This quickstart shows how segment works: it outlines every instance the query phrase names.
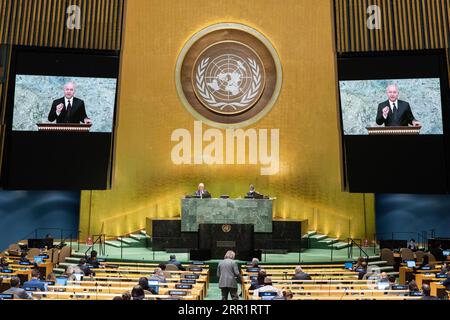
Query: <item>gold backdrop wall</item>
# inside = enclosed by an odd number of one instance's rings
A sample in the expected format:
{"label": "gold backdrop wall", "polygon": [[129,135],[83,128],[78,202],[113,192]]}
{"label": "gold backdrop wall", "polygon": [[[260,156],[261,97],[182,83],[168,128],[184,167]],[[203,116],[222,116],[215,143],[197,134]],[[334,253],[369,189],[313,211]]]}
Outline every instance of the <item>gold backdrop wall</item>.
{"label": "gold backdrop wall", "polygon": [[[112,191],[82,191],[80,223],[82,237],[103,232],[109,235],[121,235],[145,227],[145,218],[174,218],[180,215],[180,199],[184,194],[193,192],[198,182],[203,182],[214,197],[224,193],[237,198],[247,192],[249,183],[254,183],[258,191],[276,197],[274,213],[276,219],[309,219],[309,229],[340,237],[371,238],[374,231],[374,208],[373,195],[352,194],[341,192],[340,160],[335,63],[332,2],[323,0],[253,0],[249,1],[233,0],[224,1],[194,0],[134,0],[126,2],[120,85],[119,111],[117,119],[115,154],[115,169]],[[267,37],[277,50],[283,69],[283,81],[280,96],[269,114],[249,128],[262,129],[278,128],[280,132],[280,170],[277,175],[260,176],[259,165],[174,165],[171,161],[171,132],[178,128],[186,128],[193,133],[194,117],[184,108],[177,95],[174,73],[177,56],[185,42],[200,29],[219,22],[232,22],[244,24],[256,29]]]}

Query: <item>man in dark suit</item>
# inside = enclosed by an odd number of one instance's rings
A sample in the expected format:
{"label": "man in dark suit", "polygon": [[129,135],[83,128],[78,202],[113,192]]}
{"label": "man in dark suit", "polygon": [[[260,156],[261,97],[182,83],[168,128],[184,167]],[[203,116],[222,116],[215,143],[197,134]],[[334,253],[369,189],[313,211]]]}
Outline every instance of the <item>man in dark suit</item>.
{"label": "man in dark suit", "polygon": [[247,197],[258,198],[262,198],[263,196],[255,190],[254,186],[255,185],[251,184],[249,190],[249,192],[247,192]]}
{"label": "man in dark suit", "polygon": [[51,109],[48,116],[48,121],[52,122],[56,120],[56,123],[78,123],[92,124],[92,121],[88,117],[86,113],[85,108],[84,101],[75,97],[74,98],[75,89],[75,85],[73,82],[69,82],[64,85],[64,97],[57,99],[53,101]]}
{"label": "man in dark suit", "polygon": [[176,256],[174,255],[170,255],[170,259],[167,264],[172,264],[176,266],[179,270],[183,271],[187,270],[182,266],[181,262],[180,262],[176,260]]}
{"label": "man in dark suit", "polygon": [[207,190],[206,191],[203,183],[200,183],[196,192],[195,193],[196,196],[200,196],[202,198],[211,198],[211,195]]}
{"label": "man in dark suit", "polygon": [[388,100],[383,102],[378,105],[378,109],[377,113],[376,122],[378,125],[393,126],[406,126],[410,125],[415,126],[421,126],[420,122],[415,119],[411,110],[409,103],[398,99],[399,93],[397,84],[387,86],[387,92]]}

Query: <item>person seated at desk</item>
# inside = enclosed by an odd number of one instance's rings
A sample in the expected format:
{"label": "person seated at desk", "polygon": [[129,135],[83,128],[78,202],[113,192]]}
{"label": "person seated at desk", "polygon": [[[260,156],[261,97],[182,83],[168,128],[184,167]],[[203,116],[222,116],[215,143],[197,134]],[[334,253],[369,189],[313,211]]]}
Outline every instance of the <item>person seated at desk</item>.
{"label": "person seated at desk", "polygon": [[145,293],[143,289],[140,285],[135,285],[137,286],[134,286],[131,292],[132,301],[133,300],[144,300],[145,298]]}
{"label": "person seated at desk", "polygon": [[148,279],[145,277],[141,277],[138,282],[138,283],[142,288],[144,291],[144,293],[152,294],[156,294],[155,290],[149,286]]}
{"label": "person seated at desk", "polygon": [[445,261],[446,259],[443,253],[442,246],[442,245],[439,241],[435,243],[435,245],[428,251],[434,256],[437,261]]}
{"label": "person seated at desk", "polygon": [[171,264],[175,265],[178,269],[179,270],[184,271],[186,270],[179,261],[176,260],[176,256],[174,255],[170,255],[170,259],[167,263],[167,264]]}
{"label": "person seated at desk", "polygon": [[450,265],[449,265],[450,263],[448,262],[444,262],[440,271],[440,274],[445,274],[449,272],[450,270]]}
{"label": "person seated at desk", "polygon": [[211,194],[206,190],[204,184],[202,183],[200,183],[196,192],[195,191],[195,196],[200,196],[200,198],[211,198]]}
{"label": "person seated at desk", "polygon": [[418,247],[417,249],[417,243],[416,245],[415,239],[410,239],[410,242],[408,243],[407,248],[413,251],[417,251]]}
{"label": "person seated at desk", "polygon": [[254,291],[253,295],[254,299],[258,299],[259,297],[259,293],[262,292],[276,292],[278,297],[283,297],[283,293],[281,289],[277,288],[272,286],[272,282],[271,277],[266,277],[264,280],[264,286],[261,287],[255,290]]}
{"label": "person seated at desk", "polygon": [[439,298],[434,296],[431,296],[431,289],[430,285],[426,284],[423,284],[422,287],[422,292],[423,296],[422,296],[421,300],[439,300]]}
{"label": "person seated at desk", "polygon": [[367,262],[365,261],[363,261],[360,267],[354,270],[356,272],[358,272],[358,280],[362,280],[366,275],[367,273]]}
{"label": "person seated at desk", "polygon": [[248,266],[250,268],[258,268],[259,266],[259,259],[257,258],[253,258],[251,262]]}
{"label": "person seated at desk", "polygon": [[396,281],[396,280],[395,276],[392,275],[388,277],[389,285],[389,289],[392,289],[393,286],[397,284]]}
{"label": "person seated at desk", "polygon": [[91,276],[91,275],[95,276],[95,274],[86,263],[86,259],[82,258],[81,258],[79,263],[78,266],[81,271],[82,271],[85,276]]}
{"label": "person seated at desk", "polygon": [[262,198],[263,196],[262,194],[258,193],[255,189],[255,188],[253,184],[251,184],[249,190],[249,192],[247,192],[247,197],[258,198]]}
{"label": "person seated at desk", "polygon": [[31,280],[25,282],[23,285],[24,288],[37,288],[41,291],[48,291],[48,288],[46,283],[40,280],[40,274],[38,270],[33,270],[31,274],[32,278]]}
{"label": "person seated at desk", "polygon": [[163,282],[163,283],[167,282],[167,281],[163,274],[163,270],[162,269],[158,267],[159,268],[155,268],[153,275],[149,278],[149,281],[156,281]]}
{"label": "person seated at desk", "polygon": [[420,291],[418,286],[415,280],[411,280],[408,284],[408,289],[410,293],[417,292],[419,292]]}
{"label": "person seated at desk", "polygon": [[20,262],[30,262],[28,258],[25,256],[27,256],[27,252],[21,252],[21,255]]}
{"label": "person seated at desk", "polygon": [[380,273],[379,272],[379,268],[371,266],[370,266],[368,267],[367,268],[367,272],[363,275],[362,279],[365,280],[375,280],[379,281],[381,277]]}
{"label": "person seated at desk", "polygon": [[100,263],[97,258],[97,251],[93,250],[92,249],[90,256],[87,260],[87,263],[95,268],[101,268],[103,267]]}
{"label": "person seated at desk", "polygon": [[131,300],[131,293],[127,291],[123,293],[122,294],[122,300],[129,301]]}
{"label": "person seated at desk", "polygon": [[20,288],[20,279],[17,277],[12,277],[10,281],[10,283],[11,287],[7,290],[2,293],[7,294],[13,294],[14,298],[19,299],[32,299],[32,298],[24,289]]}
{"label": "person seated at desk", "polygon": [[362,257],[359,257],[356,262],[354,266],[353,264],[352,270],[355,271],[358,269],[359,269],[363,268],[363,264],[365,261],[366,260]]}
{"label": "person seated at desk", "polygon": [[256,280],[252,280],[251,283],[249,290],[255,290],[259,288],[264,286],[264,281],[267,276],[266,273],[266,271],[262,269],[259,270]]}
{"label": "person seated at desk", "polygon": [[295,273],[291,280],[312,280],[310,275],[307,273],[303,272],[301,266],[297,266],[295,269]]}
{"label": "person seated at desk", "polygon": [[389,280],[388,276],[386,272],[382,272],[380,275],[379,282],[389,282]]}
{"label": "person seated at desk", "polygon": [[61,276],[63,277],[67,277],[67,278],[69,281],[73,281],[77,279],[75,275],[76,274],[84,274],[84,272],[80,269],[78,265],[69,265]]}

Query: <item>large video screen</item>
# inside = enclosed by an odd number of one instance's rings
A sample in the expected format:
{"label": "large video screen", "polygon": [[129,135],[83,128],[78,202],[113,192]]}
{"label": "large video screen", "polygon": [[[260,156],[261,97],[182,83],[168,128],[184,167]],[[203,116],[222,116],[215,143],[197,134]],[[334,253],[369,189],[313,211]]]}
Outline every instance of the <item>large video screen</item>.
{"label": "large video screen", "polygon": [[0,184],[4,189],[41,189],[50,190],[59,189],[82,190],[107,189],[111,187],[111,182],[115,124],[115,117],[117,106],[117,88],[119,72],[119,51],[85,50],[16,46],[12,50],[8,84],[6,118],[6,128]]}
{"label": "large video screen", "polygon": [[369,135],[368,128],[380,126],[421,126],[419,134],[443,134],[442,121],[442,108],[440,78],[420,78],[418,79],[396,79],[340,81],[339,85],[341,101],[343,129],[345,135]]}
{"label": "large video screen", "polygon": [[384,52],[342,54],[338,56],[339,100],[342,139],[344,187],[347,191],[354,192],[383,193],[445,193],[450,191],[449,185],[450,149],[448,136],[450,126],[447,64],[445,51],[441,50]]}
{"label": "large video screen", "polygon": [[[32,75],[17,74],[15,81],[13,124],[12,129],[19,131],[38,131],[37,123],[91,123],[90,132],[112,132],[114,115],[117,79],[111,78],[75,77]],[[67,111],[70,105],[70,112]]]}

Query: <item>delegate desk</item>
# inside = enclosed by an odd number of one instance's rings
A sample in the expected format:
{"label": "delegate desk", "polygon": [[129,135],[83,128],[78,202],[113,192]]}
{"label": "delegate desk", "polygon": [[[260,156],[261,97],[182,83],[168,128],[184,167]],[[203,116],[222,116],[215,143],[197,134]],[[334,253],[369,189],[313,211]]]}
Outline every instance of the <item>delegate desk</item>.
{"label": "delegate desk", "polygon": [[418,268],[417,267],[415,271],[413,268],[409,268],[402,265],[399,269],[399,283],[403,285],[412,280],[419,274],[432,274],[439,273],[440,271],[441,266],[437,265],[434,269],[426,270],[422,270]]}
{"label": "delegate desk", "polygon": [[200,224],[254,224],[254,232],[267,233],[272,232],[273,198],[269,199],[233,199],[211,198],[207,199],[191,198],[185,198],[181,200],[182,215],[181,213],[181,232],[197,232]]}

